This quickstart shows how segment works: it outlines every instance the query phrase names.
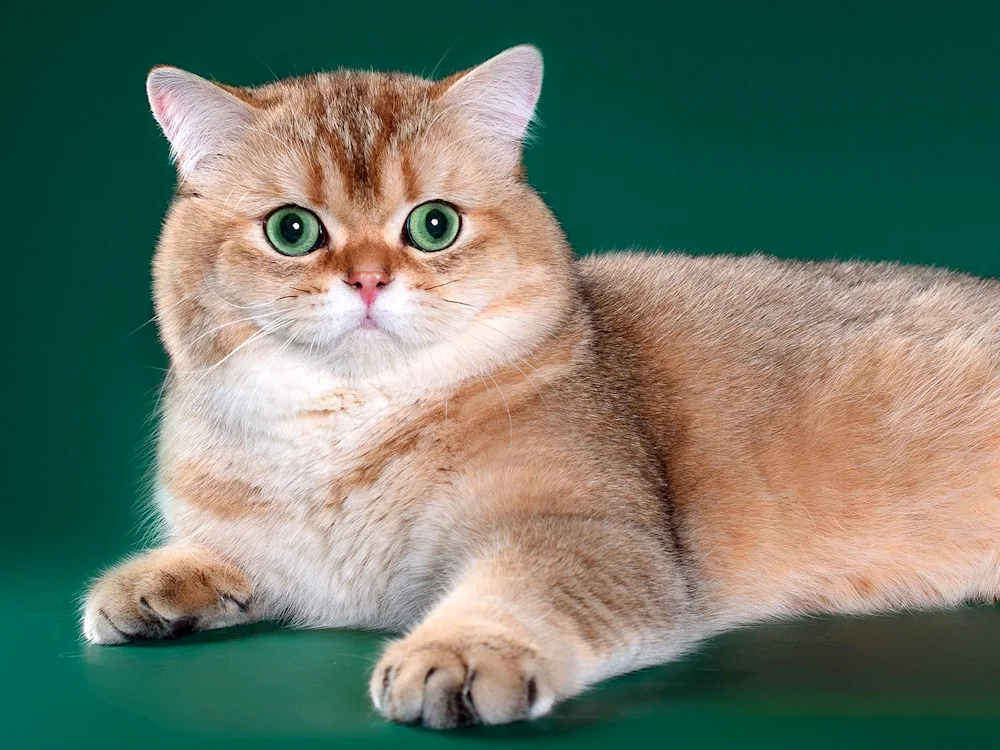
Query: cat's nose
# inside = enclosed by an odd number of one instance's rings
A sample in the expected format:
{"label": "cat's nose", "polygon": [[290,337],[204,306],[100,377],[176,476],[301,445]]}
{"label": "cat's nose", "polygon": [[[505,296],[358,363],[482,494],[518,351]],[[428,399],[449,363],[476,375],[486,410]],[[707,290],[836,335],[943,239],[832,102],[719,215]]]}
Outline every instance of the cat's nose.
{"label": "cat's nose", "polygon": [[348,272],[345,283],[357,290],[366,306],[370,307],[374,302],[378,294],[391,282],[392,278],[386,270],[356,270],[352,269]]}

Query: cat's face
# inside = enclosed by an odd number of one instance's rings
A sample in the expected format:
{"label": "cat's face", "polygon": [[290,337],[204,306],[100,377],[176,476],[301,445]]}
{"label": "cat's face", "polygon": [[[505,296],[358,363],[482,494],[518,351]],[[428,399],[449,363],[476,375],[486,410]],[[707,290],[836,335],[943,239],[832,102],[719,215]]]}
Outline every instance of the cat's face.
{"label": "cat's face", "polygon": [[409,76],[342,72],[280,82],[255,89],[223,88],[176,69],[158,68],[151,73],[148,86],[153,111],[173,145],[181,177],[178,195],[168,217],[155,263],[157,308],[166,345],[181,372],[224,366],[227,357],[292,348],[347,379],[366,380],[394,372],[478,371],[516,360],[556,326],[567,310],[571,284],[570,256],[556,221],[522,178],[519,149],[541,86],[541,60],[534,48],[520,46],[447,81],[433,82]]}

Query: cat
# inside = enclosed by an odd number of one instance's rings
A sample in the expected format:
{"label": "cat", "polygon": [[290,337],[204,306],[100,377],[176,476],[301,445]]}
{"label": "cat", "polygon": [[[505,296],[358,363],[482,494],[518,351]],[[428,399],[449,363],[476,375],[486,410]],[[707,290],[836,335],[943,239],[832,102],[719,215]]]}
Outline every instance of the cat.
{"label": "cat", "polygon": [[621,253],[577,259],[552,213],[526,181],[521,154],[540,92],[543,60],[535,47],[519,45],[467,71],[437,81],[401,74],[339,71],[238,89],[170,67],[154,68],[147,79],[148,100],[177,160],[178,185],[154,259],[154,295],[160,334],[171,360],[160,428],[156,501],[164,543],[103,573],[85,596],[82,630],[89,643],[116,644],[274,618],[301,627],[368,628],[406,633],[386,648],[368,686],[375,708],[390,720],[439,728],[535,719],[599,680],[677,658],[709,635],[754,621],[813,613],[862,613],[995,599],[1000,591],[1000,291],[996,282],[944,270],[886,264],[785,261],[774,258]]}

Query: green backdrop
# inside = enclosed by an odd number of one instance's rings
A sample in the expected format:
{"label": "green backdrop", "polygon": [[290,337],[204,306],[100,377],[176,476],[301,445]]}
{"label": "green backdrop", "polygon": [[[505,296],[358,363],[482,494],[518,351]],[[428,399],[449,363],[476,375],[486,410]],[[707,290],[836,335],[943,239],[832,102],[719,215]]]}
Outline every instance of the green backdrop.
{"label": "green backdrop", "polygon": [[441,735],[383,724],[368,708],[364,678],[383,636],[332,632],[292,633],[265,626],[195,637],[176,643],[105,649],[83,647],[76,638],[76,598],[86,577],[141,543],[151,410],[165,362],[150,319],[149,261],[174,178],[163,140],[147,110],[142,81],[150,65],[167,62],[231,83],[250,84],[339,65],[450,73],[523,41],[540,45],[547,62],[539,142],[527,155],[530,180],[548,199],[578,250],[641,247],[717,252],[765,251],[796,257],[899,259],[997,275],[1000,240],[1000,3],[702,2],[344,2],[340,0],[73,4],[48,0],[6,0],[0,12],[0,143],[3,202],[2,386],[3,404],[0,503],[0,745],[7,747],[316,747],[338,741],[447,747],[461,741],[489,747],[647,742],[660,746],[818,747],[951,744],[979,737],[995,741],[1000,712],[1000,623],[994,608],[857,620],[827,619],[754,628],[717,639],[683,662],[620,680],[562,708],[536,725]]}

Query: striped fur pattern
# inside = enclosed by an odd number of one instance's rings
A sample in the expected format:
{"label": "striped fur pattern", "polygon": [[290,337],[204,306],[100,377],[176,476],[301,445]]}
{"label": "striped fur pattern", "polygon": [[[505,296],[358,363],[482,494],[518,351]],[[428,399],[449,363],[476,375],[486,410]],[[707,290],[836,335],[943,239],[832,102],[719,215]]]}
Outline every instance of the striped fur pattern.
{"label": "striped fur pattern", "polygon": [[[171,360],[159,445],[158,505],[164,544],[103,573],[87,595],[82,631],[92,643],[113,644],[272,618],[308,627],[350,627],[403,631],[373,670],[370,691],[375,707],[391,720],[441,727],[536,718],[598,680],[677,657],[712,632],[757,620],[821,612],[857,613],[995,599],[999,591],[1000,297],[996,283],[939,270],[885,265],[787,262],[759,256],[741,258],[631,253],[575,259],[555,218],[525,180],[519,152],[541,83],[541,57],[523,46],[440,82],[396,74],[345,72],[313,75],[252,89],[219,86],[171,68],[150,73],[150,103],[177,155],[180,180],[154,261],[155,295],[160,331]],[[284,257],[268,246],[261,224],[270,211],[291,203],[313,211],[326,228],[326,244],[306,256]],[[402,228],[414,205],[446,199],[463,217],[458,240],[442,252],[424,253],[407,244]],[[389,280],[369,308],[348,282],[360,268]]]}

